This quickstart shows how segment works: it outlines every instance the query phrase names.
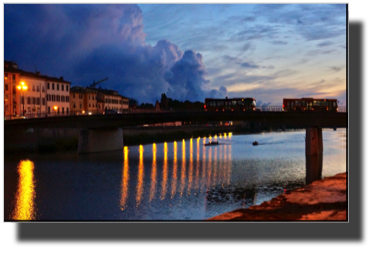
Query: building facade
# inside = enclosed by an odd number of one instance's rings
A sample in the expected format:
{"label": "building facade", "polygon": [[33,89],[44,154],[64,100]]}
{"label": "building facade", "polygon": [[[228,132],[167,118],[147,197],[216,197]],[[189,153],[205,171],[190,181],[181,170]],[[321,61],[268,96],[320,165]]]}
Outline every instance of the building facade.
{"label": "building facade", "polygon": [[[70,82],[64,80],[63,77],[58,78],[42,75],[38,72],[35,73],[29,72],[19,69],[17,64],[13,62],[5,61],[4,64],[4,114],[6,118],[13,118],[17,116],[23,116],[31,118],[55,115],[65,115],[69,114],[70,100],[69,96],[70,86]],[[27,89],[22,89],[23,86]]]}
{"label": "building facade", "polygon": [[96,88],[92,87],[82,87],[76,86],[71,88],[70,93],[70,111],[78,115],[81,114],[103,114],[107,110],[114,110],[120,113],[126,112],[129,108],[129,100],[128,98],[118,94],[118,92],[112,90]]}

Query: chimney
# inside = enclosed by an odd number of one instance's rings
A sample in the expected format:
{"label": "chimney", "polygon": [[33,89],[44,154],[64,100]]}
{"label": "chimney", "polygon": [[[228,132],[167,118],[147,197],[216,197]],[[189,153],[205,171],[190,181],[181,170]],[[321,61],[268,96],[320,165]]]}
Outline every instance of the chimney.
{"label": "chimney", "polygon": [[63,80],[63,77],[61,75],[60,80]]}

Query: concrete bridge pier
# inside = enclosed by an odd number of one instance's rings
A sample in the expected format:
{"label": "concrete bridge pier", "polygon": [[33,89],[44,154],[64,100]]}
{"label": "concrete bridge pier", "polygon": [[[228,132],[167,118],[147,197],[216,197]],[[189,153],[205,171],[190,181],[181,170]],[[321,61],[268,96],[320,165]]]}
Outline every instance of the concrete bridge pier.
{"label": "concrete bridge pier", "polygon": [[316,180],[320,180],[322,176],[323,156],[323,149],[322,128],[318,127],[312,127],[306,129],[305,151],[306,157],[306,185]]}
{"label": "concrete bridge pier", "polygon": [[83,129],[78,131],[78,154],[91,153],[119,150],[123,149],[124,146],[123,141],[123,132],[121,128],[103,128],[101,129]]}

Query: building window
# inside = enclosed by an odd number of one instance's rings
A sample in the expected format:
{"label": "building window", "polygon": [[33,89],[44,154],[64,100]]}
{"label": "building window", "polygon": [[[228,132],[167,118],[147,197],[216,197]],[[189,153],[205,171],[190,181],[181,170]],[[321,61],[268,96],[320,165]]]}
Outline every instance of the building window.
{"label": "building window", "polygon": [[75,98],[75,93],[73,93],[73,98]]}
{"label": "building window", "polygon": [[52,90],[55,90],[55,85],[56,84],[52,83]]}
{"label": "building window", "polygon": [[50,89],[50,83],[47,83],[47,89]]}
{"label": "building window", "polygon": [[37,92],[41,91],[40,90],[39,85],[37,85]]}
{"label": "building window", "polygon": [[5,91],[8,91],[8,84],[6,84],[5,87]]}
{"label": "building window", "polygon": [[16,80],[16,76],[13,74],[12,76],[12,80],[15,81]]}
{"label": "building window", "polygon": [[[62,107],[62,112],[64,115],[64,107]],[[63,89],[63,84],[62,87]]]}
{"label": "building window", "polygon": [[79,99],[82,99],[83,97],[83,95],[81,93],[79,96]]}
{"label": "building window", "polygon": [[74,102],[73,104],[73,108],[76,108],[76,106]]}
{"label": "building window", "polygon": [[35,85],[33,85],[32,88],[33,91],[35,91]]}
{"label": "building window", "polygon": [[69,102],[70,101],[69,96],[66,96],[66,102]]}
{"label": "building window", "polygon": [[52,95],[52,100],[54,103],[55,99],[55,95]]}
{"label": "building window", "polygon": [[80,102],[80,110],[82,108],[82,104]]}
{"label": "building window", "polygon": [[13,88],[13,94],[16,94],[16,86],[14,84],[12,88]]}
{"label": "building window", "polygon": [[66,91],[68,91],[68,85],[66,85]]}
{"label": "building window", "polygon": [[27,97],[27,104],[31,104],[31,98],[29,97]]}
{"label": "building window", "polygon": [[45,98],[42,98],[42,105],[45,105]]}
{"label": "building window", "polygon": [[89,108],[91,108],[91,104],[89,104]]}
{"label": "building window", "polygon": [[48,112],[50,115],[50,106],[48,106]]}
{"label": "building window", "polygon": [[[64,91],[64,86],[65,85],[61,84],[61,90]],[[65,112],[63,111],[62,111],[63,113]]]}
{"label": "building window", "polygon": [[65,102],[65,96],[62,95],[61,98],[61,102]]}
{"label": "building window", "polygon": [[36,104],[39,105],[40,103],[40,98],[36,98]]}
{"label": "building window", "polygon": [[44,86],[42,86],[42,92],[45,92]]}
{"label": "building window", "polygon": [[56,97],[56,101],[59,102],[60,102],[60,96],[58,94]]}
{"label": "building window", "polygon": [[69,108],[66,108],[66,113],[69,114]]}
{"label": "building window", "polygon": [[32,97],[32,104],[35,105],[36,103],[36,98],[34,97]]}

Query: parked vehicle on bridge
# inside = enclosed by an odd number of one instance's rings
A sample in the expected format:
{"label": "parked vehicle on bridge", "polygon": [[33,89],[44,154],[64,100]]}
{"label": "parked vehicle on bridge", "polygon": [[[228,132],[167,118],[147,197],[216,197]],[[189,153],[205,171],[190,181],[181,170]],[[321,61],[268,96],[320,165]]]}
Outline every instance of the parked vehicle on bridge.
{"label": "parked vehicle on bridge", "polygon": [[282,111],[308,111],[323,112],[321,111],[337,112],[338,110],[337,99],[320,99],[310,98],[290,99],[284,98],[283,101]]}
{"label": "parked vehicle on bridge", "polygon": [[15,115],[17,116],[12,116],[11,119],[27,119],[27,117],[25,116]]}
{"label": "parked vehicle on bridge", "polygon": [[204,107],[205,111],[256,111],[256,100],[253,98],[230,98],[226,97],[225,99],[220,99],[206,98],[205,101]]}

